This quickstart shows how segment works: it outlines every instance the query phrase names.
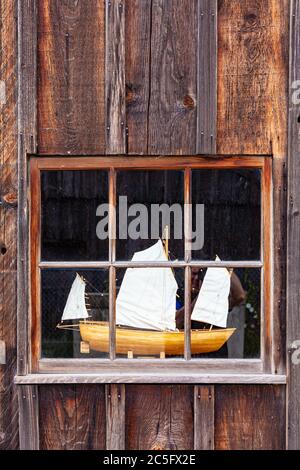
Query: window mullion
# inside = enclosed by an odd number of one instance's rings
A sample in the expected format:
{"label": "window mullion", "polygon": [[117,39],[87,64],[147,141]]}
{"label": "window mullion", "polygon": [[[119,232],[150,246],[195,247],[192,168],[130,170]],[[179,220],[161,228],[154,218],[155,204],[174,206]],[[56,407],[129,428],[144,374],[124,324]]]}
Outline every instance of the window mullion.
{"label": "window mullion", "polygon": [[116,292],[116,271],[112,263],[114,263],[116,258],[116,172],[112,167],[109,173],[109,260],[110,264],[109,271],[109,356],[111,360],[114,360],[116,355],[116,327],[115,314]]}
{"label": "window mullion", "polygon": [[[188,263],[191,261],[191,244],[192,222],[191,197],[191,168],[185,168],[184,185],[184,232],[185,254],[185,262]],[[191,270],[190,266],[185,266],[185,284],[184,307],[184,333],[185,337],[184,342],[184,357],[187,361],[191,359]]]}

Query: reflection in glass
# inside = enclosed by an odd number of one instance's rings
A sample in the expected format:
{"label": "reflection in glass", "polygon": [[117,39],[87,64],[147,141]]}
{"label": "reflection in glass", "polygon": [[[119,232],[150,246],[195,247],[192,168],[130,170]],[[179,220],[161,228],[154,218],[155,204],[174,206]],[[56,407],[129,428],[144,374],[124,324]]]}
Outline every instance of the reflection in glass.
{"label": "reflection in glass", "polygon": [[98,205],[108,203],[108,179],[107,172],[94,170],[90,171],[76,170],[72,171],[42,171],[41,176],[41,252],[42,260],[53,261],[75,261],[108,260],[108,238],[103,240],[99,239],[96,233],[97,224],[100,220],[96,213]]}
{"label": "reflection in glass", "polygon": [[183,193],[184,185],[184,173],[180,171],[118,171],[117,176],[117,242],[116,246],[117,260],[130,260],[135,252],[143,250],[153,245],[163,234],[165,227],[168,226],[170,239],[169,244],[169,256],[171,260],[182,259],[184,253],[183,218],[184,197]]}
{"label": "reflection in glass", "polygon": [[217,254],[222,260],[260,260],[261,208],[261,170],[245,169],[236,170],[195,170],[192,174],[193,229],[196,232],[203,228],[196,227],[196,205],[204,205],[204,242],[203,246],[192,251],[192,258],[202,260],[214,260]]}
{"label": "reflection in glass", "polygon": [[[76,358],[107,357],[108,348],[98,353],[86,344],[82,343],[82,331],[79,331],[82,324],[94,326],[93,322],[108,322],[109,316],[109,297],[108,270],[87,270],[83,271],[71,269],[46,269],[41,272],[42,344],[42,357],[46,358]],[[106,343],[108,343],[108,324],[103,335]],[[84,284],[84,290],[79,287]]]}

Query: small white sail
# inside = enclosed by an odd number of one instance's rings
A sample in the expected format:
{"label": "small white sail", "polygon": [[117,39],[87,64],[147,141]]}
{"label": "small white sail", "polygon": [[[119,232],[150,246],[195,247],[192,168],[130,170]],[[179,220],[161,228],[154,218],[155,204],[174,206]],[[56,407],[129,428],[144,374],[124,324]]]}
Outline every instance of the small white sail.
{"label": "small white sail", "polygon": [[[176,330],[176,324],[175,320],[176,312],[176,294],[178,286],[171,268],[162,268],[127,268],[116,302],[116,323],[119,325],[128,326],[142,329],[165,330]],[[162,242],[160,240],[151,247],[134,254],[132,261],[167,261],[167,259]]]}
{"label": "small white sail", "polygon": [[76,273],[76,277],[73,283],[63,312],[62,321],[67,320],[80,319],[84,319],[89,317],[86,307],[85,300],[85,289],[86,285],[83,279]]}
{"label": "small white sail", "polygon": [[[230,275],[227,268],[208,268],[205,276],[197,299],[191,316],[192,320],[199,321],[226,328],[227,324],[227,319],[229,308],[229,301],[228,299],[230,291]],[[216,257],[216,262],[221,260],[217,257]]]}

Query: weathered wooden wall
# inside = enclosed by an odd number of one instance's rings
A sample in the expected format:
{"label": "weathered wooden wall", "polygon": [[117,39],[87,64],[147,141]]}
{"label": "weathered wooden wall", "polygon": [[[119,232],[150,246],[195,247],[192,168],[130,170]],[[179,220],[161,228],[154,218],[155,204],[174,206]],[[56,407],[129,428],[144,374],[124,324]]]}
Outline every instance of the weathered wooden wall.
{"label": "weathered wooden wall", "polygon": [[[222,385],[213,387],[199,386],[195,395],[192,385],[126,385],[126,399],[123,404],[125,417],[125,427],[120,426],[122,420],[120,416],[115,424],[119,439],[123,440],[126,449],[175,450],[185,450],[197,448],[233,449],[285,449],[285,387],[268,385]],[[105,397],[104,386],[94,385],[44,385],[39,388],[39,405],[40,449],[76,450],[81,449],[104,449],[106,424],[105,411]],[[193,420],[200,406],[203,419],[204,406],[206,410],[205,419]],[[106,448],[111,449],[116,448],[111,441]],[[208,387],[212,397],[206,394]],[[212,438],[209,446],[207,438]]]}
{"label": "weathered wooden wall", "polygon": [[[37,150],[39,154],[79,155],[111,153],[152,154],[196,154],[201,137],[200,118],[201,109],[207,105],[207,97],[199,95],[198,65],[201,57],[198,46],[198,30],[202,13],[207,16],[207,1],[197,0],[127,0],[106,2],[106,21],[104,1],[100,0],[26,0],[26,5],[37,5],[37,123]],[[285,387],[270,385],[218,385],[214,387],[179,385],[126,385],[120,394],[112,395],[100,385],[44,385],[38,389],[40,448],[73,449],[115,447],[163,449],[209,448],[226,449],[285,448]],[[274,330],[274,363],[269,365],[273,372],[284,372],[285,342],[285,170],[287,147],[288,46],[290,0],[218,0],[217,58],[218,82],[216,135],[211,136],[219,155],[273,154],[275,228],[274,237],[274,317],[271,325]],[[17,185],[16,112],[16,0],[1,2],[1,79],[6,83],[6,104],[0,104],[1,130],[0,282],[1,302],[0,337],[5,339],[8,350],[8,363],[0,368],[0,443],[3,448],[18,447],[17,405],[13,383],[16,359],[16,189]],[[120,424],[126,436],[118,442],[108,436]],[[115,406],[118,410],[116,423],[111,415]],[[29,22],[23,27],[30,29]]]}
{"label": "weathered wooden wall", "polygon": [[16,1],[0,2],[0,137],[0,339],[6,342],[6,365],[0,365],[0,449],[17,449],[19,444],[18,431],[18,410],[16,388],[12,382],[16,373],[17,355],[17,342],[16,338],[17,326],[17,300],[16,295],[17,273],[17,145],[17,57]]}

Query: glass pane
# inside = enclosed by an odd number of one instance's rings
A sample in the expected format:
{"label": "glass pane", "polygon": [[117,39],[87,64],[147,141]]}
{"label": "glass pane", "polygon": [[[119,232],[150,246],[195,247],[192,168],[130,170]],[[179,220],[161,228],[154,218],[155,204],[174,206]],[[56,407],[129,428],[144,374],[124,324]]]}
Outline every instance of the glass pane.
{"label": "glass pane", "polygon": [[[88,270],[80,271],[72,269],[47,269],[41,271],[41,297],[42,331],[42,358],[79,358],[108,357],[108,330],[109,310],[109,278],[107,270]],[[102,334],[101,342],[92,344],[99,329]],[[65,319],[61,322],[63,314]],[[78,281],[77,272],[80,277]]]}
{"label": "glass pane", "polygon": [[96,230],[101,219],[98,215],[97,209],[101,211],[102,204],[108,204],[108,176],[106,171],[43,171],[41,175],[41,231],[42,235],[41,244],[41,252],[42,260],[55,261],[73,261],[108,260],[108,236],[100,240]]}
{"label": "glass pane", "polygon": [[193,222],[194,240],[192,247],[192,255],[193,259],[210,260],[215,259],[216,255],[222,260],[260,260],[261,208],[261,171],[257,170],[237,169],[239,170],[193,170],[192,181]]}
{"label": "glass pane", "polygon": [[[152,246],[163,235],[164,229],[168,225],[169,237],[169,256],[171,260],[182,259],[184,255],[183,215],[184,199],[184,173],[180,171],[119,171],[117,175],[117,239],[116,252],[118,260],[131,260],[135,252],[144,250]],[[149,260],[147,252],[144,260]]]}
{"label": "glass pane", "polygon": [[140,359],[144,358],[151,359],[182,357],[184,353],[184,331],[176,331],[176,311],[184,308],[184,269],[180,268],[173,269],[167,268],[129,268],[127,270],[118,268],[117,273],[116,329],[116,353],[118,357]]}
{"label": "glass pane", "polygon": [[231,270],[224,268],[216,268],[202,269],[192,267],[192,303],[191,307],[192,315],[192,356],[196,358],[260,358],[261,304],[261,274],[260,269],[246,268]]}

